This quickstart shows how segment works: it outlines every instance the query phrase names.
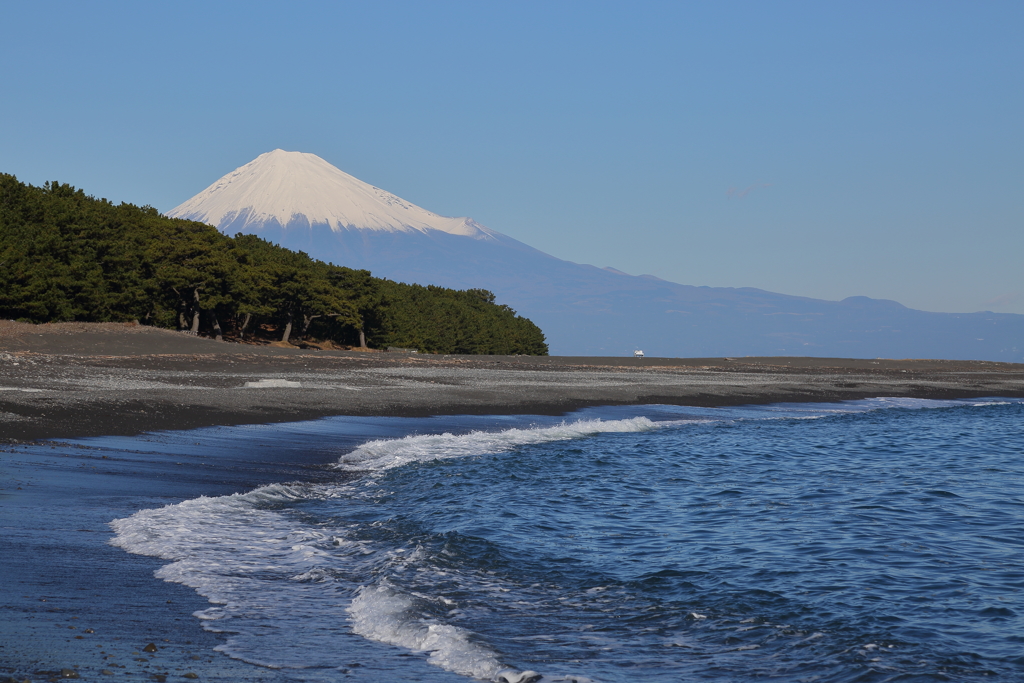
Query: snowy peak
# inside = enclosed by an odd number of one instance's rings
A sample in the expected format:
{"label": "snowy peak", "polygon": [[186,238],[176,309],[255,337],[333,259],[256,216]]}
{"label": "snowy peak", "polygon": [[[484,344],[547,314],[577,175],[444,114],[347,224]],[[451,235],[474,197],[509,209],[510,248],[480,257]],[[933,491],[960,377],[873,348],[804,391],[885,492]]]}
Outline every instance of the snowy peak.
{"label": "snowy peak", "polygon": [[247,164],[224,176],[191,199],[169,211],[168,216],[205,222],[230,231],[258,232],[265,227],[293,228],[325,225],[335,232],[346,230],[369,230],[387,232],[427,232],[435,230],[476,239],[493,239],[499,234],[467,218],[444,217],[426,210],[343,172],[314,154],[286,151],[278,149],[261,155]]}

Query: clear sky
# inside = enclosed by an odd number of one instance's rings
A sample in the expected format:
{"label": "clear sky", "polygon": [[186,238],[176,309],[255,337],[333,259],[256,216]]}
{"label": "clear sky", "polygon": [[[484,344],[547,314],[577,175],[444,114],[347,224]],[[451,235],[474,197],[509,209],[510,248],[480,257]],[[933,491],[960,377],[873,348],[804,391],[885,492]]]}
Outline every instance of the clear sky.
{"label": "clear sky", "polygon": [[170,209],[257,155],[276,148],[315,153],[346,172],[440,214],[467,216],[558,257],[694,285],[745,286],[825,299],[859,295],[892,299],[922,310],[1024,312],[1024,2],[1008,2],[529,2],[25,2],[6,0],[0,4],[0,170],[34,184],[59,179],[106,198]]}

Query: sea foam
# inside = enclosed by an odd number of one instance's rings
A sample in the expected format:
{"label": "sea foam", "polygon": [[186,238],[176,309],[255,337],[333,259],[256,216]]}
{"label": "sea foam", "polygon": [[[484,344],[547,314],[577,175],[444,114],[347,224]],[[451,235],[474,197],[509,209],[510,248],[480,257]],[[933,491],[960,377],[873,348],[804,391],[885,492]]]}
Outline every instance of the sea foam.
{"label": "sea foam", "polygon": [[[782,405],[709,410],[660,411],[660,415],[692,418],[664,422],[636,416],[628,419],[588,420],[500,431],[414,435],[397,439],[369,441],[336,459],[339,470],[371,473],[342,484],[273,484],[243,494],[198,498],[136,514],[110,523],[117,536],[110,543],[131,552],[167,559],[156,577],[190,586],[214,605],[196,614],[206,629],[230,633],[219,651],[247,661],[268,666],[302,669],[338,666],[350,661],[348,651],[378,642],[425,654],[429,663],[457,674],[485,680],[514,682],[586,680],[575,676],[554,677],[508,666],[514,655],[485,640],[485,629],[456,615],[468,599],[497,604],[491,593],[504,595],[511,585],[507,577],[460,566],[453,569],[447,556],[438,564],[429,547],[421,544],[422,533],[394,533],[403,523],[378,522],[378,496],[394,483],[384,473],[400,466],[418,467],[431,461],[511,452],[532,445],[586,438],[600,434],[662,432],[668,438],[673,425],[829,417],[891,408],[904,409],[1005,405],[1005,401],[931,401],[883,398],[829,405]],[[692,604],[684,612],[695,625],[716,621],[717,613],[704,604]],[[615,530],[641,534],[649,525],[632,528],[623,520]],[[690,458],[686,468],[708,467],[701,458]],[[708,440],[707,432],[695,431],[684,438]],[[618,603],[585,612],[597,616]],[[322,510],[313,524],[305,510]],[[658,499],[648,491],[641,496],[644,503]],[[738,652],[752,643],[730,648]],[[617,532],[612,543],[624,542]],[[604,542],[594,535],[589,543]]]}
{"label": "sea foam", "polygon": [[584,420],[547,427],[528,429],[511,429],[497,432],[477,431],[457,435],[449,433],[411,436],[398,439],[370,441],[340,458],[336,467],[353,471],[386,470],[415,462],[504,452],[520,446],[581,438],[604,433],[621,433],[650,431],[665,423],[655,423],[644,416],[620,420]]}
{"label": "sea foam", "polygon": [[414,605],[411,597],[381,585],[363,586],[348,609],[352,619],[353,631],[366,638],[420,652],[429,652],[430,663],[455,673],[483,680],[495,680],[502,667],[495,652],[483,645],[472,641],[470,632],[457,627],[410,617]]}
{"label": "sea foam", "polygon": [[[109,543],[132,553],[158,557],[170,562],[155,573],[157,578],[190,586],[215,606],[195,613],[206,629],[233,633],[218,650],[253,663],[279,668],[299,668],[329,664],[308,658],[309,646],[297,654],[261,644],[261,626],[271,620],[277,628],[308,629],[309,624],[334,622],[346,616],[352,631],[364,638],[428,654],[428,663],[461,675],[503,683],[532,683],[536,681],[589,681],[583,677],[546,676],[505,666],[497,654],[470,631],[426,617],[414,604],[417,597],[372,581],[362,585],[338,577],[372,576],[371,567],[393,562],[394,552],[351,538],[345,526],[311,528],[290,508],[305,501],[351,495],[352,485],[318,484],[270,484],[246,493],[217,497],[201,497],[145,511],[109,523],[116,535]],[[404,465],[441,459],[505,452],[524,445],[583,438],[604,433],[645,432],[663,425],[642,417],[619,420],[585,420],[546,427],[460,434],[419,435],[396,439],[369,441],[338,460],[337,468],[358,471],[383,471]],[[335,592],[352,596],[348,602],[332,601],[332,609],[324,611],[324,584],[330,584]],[[247,623],[258,613],[259,624]],[[319,652],[331,652],[326,642]]]}

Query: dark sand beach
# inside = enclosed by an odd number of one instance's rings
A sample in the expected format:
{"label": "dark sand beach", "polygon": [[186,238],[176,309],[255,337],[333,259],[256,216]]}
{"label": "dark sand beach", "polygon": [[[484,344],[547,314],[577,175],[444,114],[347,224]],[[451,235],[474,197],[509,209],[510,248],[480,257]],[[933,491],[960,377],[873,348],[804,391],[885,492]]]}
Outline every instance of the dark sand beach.
{"label": "dark sand beach", "polygon": [[[191,614],[210,605],[190,589],[153,578],[160,559],[131,555],[107,544],[111,519],[201,495],[214,496],[244,491],[266,483],[341,476],[323,469],[320,457],[280,444],[239,457],[237,452],[173,453],[125,449],[116,457],[103,457],[88,438],[203,427],[306,420],[332,415],[407,416],[474,414],[557,414],[592,405],[665,403],[701,406],[844,400],[881,396],[945,399],[990,396],[1024,397],[1024,365],[966,361],[781,358],[684,359],[481,357],[349,352],[232,344],[137,326],[68,324],[36,326],[3,322],[0,331],[0,680],[58,680],[65,676],[91,680],[293,680],[288,674],[235,661],[212,650],[224,637],[204,630]],[[352,662],[353,679],[371,662]]]}
{"label": "dark sand beach", "polygon": [[[704,406],[847,400],[879,396],[943,399],[989,396],[1024,396],[1024,365],[975,361],[798,358],[665,358],[457,356],[303,349],[225,343],[142,326],[110,324],[77,324],[31,325],[0,321],[0,433],[5,441],[140,433],[146,431],[207,426],[304,420],[330,415],[411,416],[455,414],[558,414],[585,406],[658,403]],[[258,387],[282,381],[298,385]]]}

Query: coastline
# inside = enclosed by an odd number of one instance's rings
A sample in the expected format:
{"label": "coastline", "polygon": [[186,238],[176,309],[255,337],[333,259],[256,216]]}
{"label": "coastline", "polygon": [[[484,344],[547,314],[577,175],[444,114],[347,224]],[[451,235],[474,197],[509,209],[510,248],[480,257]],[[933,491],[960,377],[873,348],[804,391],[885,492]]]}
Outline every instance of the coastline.
{"label": "coastline", "polygon": [[[658,403],[707,407],[788,402],[830,402],[882,396],[941,399],[993,396],[1024,397],[1024,365],[981,361],[796,358],[668,358],[455,356],[284,348],[218,342],[158,329],[130,325],[69,323],[37,326],[0,321],[0,440],[13,441],[138,434],[146,431],[307,420],[332,415],[416,417],[430,415],[483,414],[559,414],[589,406]],[[291,383],[295,386],[258,387],[262,380]]]}
{"label": "coastline", "polygon": [[[271,459],[268,453],[253,453],[248,461],[217,455],[158,451],[143,439],[117,444],[116,440],[90,439],[74,442],[0,445],[0,576],[0,681],[81,679],[143,681],[192,680],[191,673],[201,681],[288,681],[281,673],[222,656],[213,649],[224,642],[223,634],[206,631],[192,613],[211,607],[208,601],[187,587],[154,578],[153,573],[165,563],[157,558],[134,555],[109,545],[111,520],[194,497],[227,495],[275,481],[313,478],[317,473],[298,457]],[[151,642],[157,651],[145,650]]]}
{"label": "coastline", "polygon": [[[211,681],[295,681],[289,673],[248,664],[213,651],[227,636],[205,630],[192,613],[211,606],[193,590],[152,577],[164,561],[127,553],[109,545],[111,519],[191,498],[243,492],[271,482],[329,480],[346,475],[324,468],[329,455],[289,444],[286,425],[259,448],[238,447],[240,434],[259,433],[259,427],[220,428],[213,425],[252,425],[310,420],[331,415],[366,416],[365,425],[380,425],[379,417],[536,414],[559,415],[587,406],[662,403],[703,407],[788,402],[827,402],[882,396],[923,398],[1024,397],[1024,365],[964,361],[860,360],[797,358],[682,359],[482,357],[320,351],[228,344],[159,330],[126,326],[23,326],[0,322],[0,573],[4,578],[0,601],[0,680],[59,680],[63,669],[87,680],[104,679],[104,669],[128,681],[186,680],[186,672]],[[247,388],[244,384],[268,379],[300,383],[299,387]],[[430,670],[430,681],[463,681],[461,676]],[[353,430],[353,444],[369,432]],[[370,659],[352,667],[374,667]],[[157,653],[142,650],[151,641]]]}

